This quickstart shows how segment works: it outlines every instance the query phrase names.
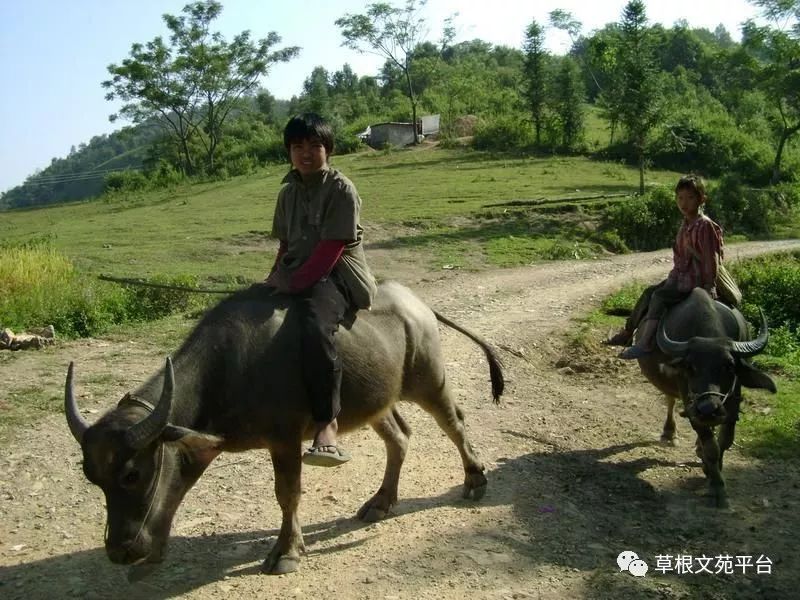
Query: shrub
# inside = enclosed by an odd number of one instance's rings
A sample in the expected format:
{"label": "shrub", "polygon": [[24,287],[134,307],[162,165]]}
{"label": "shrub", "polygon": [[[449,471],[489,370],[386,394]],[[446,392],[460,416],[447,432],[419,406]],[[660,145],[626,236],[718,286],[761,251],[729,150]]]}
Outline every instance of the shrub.
{"label": "shrub", "polygon": [[762,308],[769,319],[771,326],[785,326],[795,332],[800,331],[800,304],[796,300],[800,295],[800,253],[783,253],[779,254],[755,258],[732,264],[731,271],[743,293],[743,302],[742,311],[750,322],[760,323],[758,307]]}
{"label": "shrub", "polygon": [[493,119],[481,121],[475,128],[473,144],[476,149],[483,150],[500,151],[519,150],[527,148],[533,144],[532,131],[528,121],[517,115],[504,115]]}
{"label": "shrub", "polygon": [[[176,312],[182,312],[192,307],[194,302],[198,297],[196,293],[190,291],[133,285],[126,285],[126,311],[128,320],[143,321],[154,320]],[[193,288],[197,287],[196,277],[188,276],[168,277],[156,277],[150,280],[153,283],[179,287]]]}
{"label": "shrub", "polygon": [[769,234],[773,231],[775,223],[774,206],[774,194],[760,190],[754,190],[745,188],[742,178],[736,173],[724,175],[716,185],[711,187],[709,195],[710,200],[707,207],[709,216],[722,225],[726,232],[750,234],[758,236],[764,236]]}
{"label": "shrub", "polygon": [[125,170],[110,173],[105,177],[104,184],[104,190],[107,192],[117,192],[136,191],[143,190],[149,187],[149,182],[146,176],[140,171]]}
{"label": "shrub", "polygon": [[637,250],[654,250],[672,245],[680,222],[680,212],[676,209],[673,192],[665,188],[657,188],[642,196],[624,200],[606,209],[602,217],[601,229],[608,235],[615,233],[629,248]]}
{"label": "shrub", "polygon": [[[82,337],[100,334],[112,325],[129,321],[154,320],[175,312],[185,311],[199,304],[204,298],[191,292],[134,286],[121,286],[103,282],[77,271],[69,260],[51,247],[40,245],[0,248],[0,278],[4,283],[4,292],[0,297],[0,325],[19,331],[52,324],[61,337]],[[196,279],[188,277],[160,278],[159,282],[195,288]]]}
{"label": "shrub", "polygon": [[184,179],[183,174],[179,171],[170,163],[166,160],[160,159],[150,174],[150,178],[154,186],[159,187],[172,187],[181,183]]}

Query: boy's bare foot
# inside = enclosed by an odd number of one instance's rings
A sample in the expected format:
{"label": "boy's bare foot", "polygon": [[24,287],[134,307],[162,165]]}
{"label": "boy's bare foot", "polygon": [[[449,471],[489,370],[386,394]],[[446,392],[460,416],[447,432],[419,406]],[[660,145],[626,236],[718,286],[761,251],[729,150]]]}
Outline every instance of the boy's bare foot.
{"label": "boy's bare foot", "polygon": [[302,459],[305,464],[317,466],[336,466],[350,460],[351,456],[344,450],[338,447],[337,441],[338,423],[335,419],[318,430],[315,436],[313,444],[303,455]]}

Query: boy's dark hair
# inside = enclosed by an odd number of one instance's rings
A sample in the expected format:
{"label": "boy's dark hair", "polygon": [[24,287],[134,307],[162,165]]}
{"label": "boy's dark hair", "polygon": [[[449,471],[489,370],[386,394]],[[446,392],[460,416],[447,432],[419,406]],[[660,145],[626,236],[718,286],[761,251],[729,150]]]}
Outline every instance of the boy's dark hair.
{"label": "boy's dark hair", "polygon": [[680,190],[687,189],[692,191],[701,199],[706,199],[706,193],[705,182],[701,176],[693,174],[689,174],[680,178],[675,188],[676,195]]}
{"label": "boy's dark hair", "polygon": [[307,139],[316,138],[320,140],[329,156],[333,153],[334,145],[334,136],[332,128],[328,122],[322,117],[315,113],[308,112],[293,116],[288,122],[284,129],[284,144],[288,152],[292,143],[301,142]]}

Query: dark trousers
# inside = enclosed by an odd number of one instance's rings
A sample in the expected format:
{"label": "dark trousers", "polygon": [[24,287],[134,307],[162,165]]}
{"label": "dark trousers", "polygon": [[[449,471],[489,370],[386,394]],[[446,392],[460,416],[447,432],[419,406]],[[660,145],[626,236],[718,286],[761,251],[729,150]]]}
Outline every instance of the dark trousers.
{"label": "dark trousers", "polygon": [[644,319],[660,320],[670,307],[679,303],[687,297],[690,292],[680,291],[665,279],[659,283],[649,287],[644,290],[626,321],[625,329],[632,333]]}
{"label": "dark trousers", "polygon": [[334,336],[349,307],[349,303],[344,291],[328,276],[322,279],[311,287],[296,295],[296,302],[301,328],[301,356],[303,377],[311,403],[312,415],[315,422],[326,423],[335,419],[341,409],[340,391],[342,372],[341,360],[336,350]]}

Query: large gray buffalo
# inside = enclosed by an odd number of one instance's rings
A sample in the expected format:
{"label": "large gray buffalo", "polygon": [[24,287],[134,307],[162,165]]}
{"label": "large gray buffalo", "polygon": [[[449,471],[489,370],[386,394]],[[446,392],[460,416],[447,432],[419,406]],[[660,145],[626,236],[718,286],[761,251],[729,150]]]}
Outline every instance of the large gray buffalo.
{"label": "large gray buffalo", "polygon": [[[676,398],[681,398],[683,405],[682,415],[688,418],[697,435],[696,451],[703,463],[703,469],[709,481],[713,503],[720,508],[728,505],[724,481],[721,474],[723,453],[732,445],[739,413],[742,386],[777,391],[772,378],[751,365],[748,359],[764,350],[770,334],[763,313],[761,331],[756,339],[748,341],[748,327],[741,313],[713,300],[706,291],[697,288],[682,302],[670,310],[659,326],[656,351],[638,361],[642,372],[667,398],[667,415],[662,437],[665,442],[674,442],[675,424],[673,413]],[[714,434],[715,426],[721,426],[717,440]]]}
{"label": "large gray buffalo", "polygon": [[[261,569],[274,574],[296,570],[304,544],[297,510],[301,494],[301,458],[303,440],[313,436],[310,407],[301,375],[297,319],[290,297],[271,295],[271,289],[257,285],[226,298],[206,314],[166,366],[135,391],[124,396],[116,406],[91,426],[78,412],[73,389],[73,364],[68,367],[64,405],[69,428],[82,447],[84,475],[104,491],[107,508],[106,551],[111,561],[121,564],[149,564],[162,560],[174,514],[188,491],[220,452],[268,448],[275,472],[275,492],[282,511],[282,524],[278,538]],[[454,402],[447,382],[436,319],[470,337],[481,346],[488,360],[494,400],[498,401],[504,386],[501,367],[489,344],[431,310],[406,288],[393,282],[381,285],[373,310],[359,312],[356,319],[337,333],[337,344],[343,361],[342,408],[338,421],[341,432],[369,423],[385,443],[387,456],[384,478],[377,492],[357,511],[360,518],[369,522],[382,518],[397,500],[399,475],[407,449],[410,430],[394,405],[400,398],[415,402],[433,416],[459,450],[465,473],[463,496],[481,499],[487,483],[483,466],[467,440],[463,413]]]}

